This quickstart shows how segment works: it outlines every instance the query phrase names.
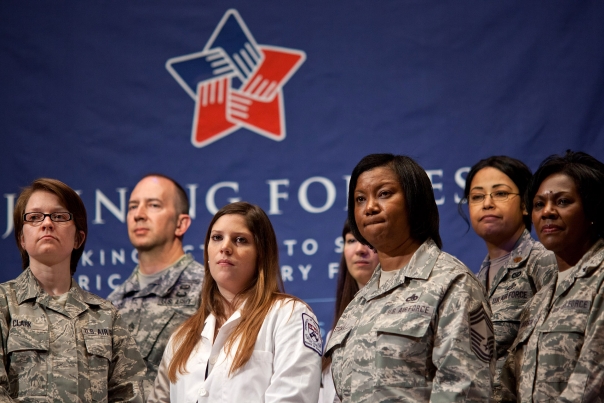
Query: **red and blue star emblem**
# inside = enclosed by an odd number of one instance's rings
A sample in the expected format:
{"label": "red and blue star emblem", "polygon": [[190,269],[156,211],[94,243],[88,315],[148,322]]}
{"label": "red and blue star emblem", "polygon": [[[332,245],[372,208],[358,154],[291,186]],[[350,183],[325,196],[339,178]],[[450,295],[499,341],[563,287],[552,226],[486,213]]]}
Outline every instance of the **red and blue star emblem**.
{"label": "red and blue star emblem", "polygon": [[306,54],[300,50],[264,45],[258,45],[236,10],[232,9],[226,12],[202,51],[170,59],[165,63],[168,70],[186,92],[194,99],[196,104],[192,132],[192,143],[197,147],[203,147],[240,129],[244,128],[277,141],[283,140],[286,136],[283,100],[283,86],[306,59]]}

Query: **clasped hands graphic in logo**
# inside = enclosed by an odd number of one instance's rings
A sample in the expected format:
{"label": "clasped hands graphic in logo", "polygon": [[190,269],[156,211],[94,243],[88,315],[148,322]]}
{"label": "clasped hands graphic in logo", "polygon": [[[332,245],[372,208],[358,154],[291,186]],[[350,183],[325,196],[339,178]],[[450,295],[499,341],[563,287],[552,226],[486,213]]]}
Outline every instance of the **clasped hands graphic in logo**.
{"label": "clasped hands graphic in logo", "polygon": [[192,143],[197,147],[203,147],[241,128],[245,128],[277,141],[283,140],[286,136],[283,100],[283,86],[306,59],[305,52],[298,50],[257,44],[236,10],[231,9],[227,11],[211,36],[203,51],[170,59],[166,63],[166,68],[193,99],[196,103],[192,132]]}

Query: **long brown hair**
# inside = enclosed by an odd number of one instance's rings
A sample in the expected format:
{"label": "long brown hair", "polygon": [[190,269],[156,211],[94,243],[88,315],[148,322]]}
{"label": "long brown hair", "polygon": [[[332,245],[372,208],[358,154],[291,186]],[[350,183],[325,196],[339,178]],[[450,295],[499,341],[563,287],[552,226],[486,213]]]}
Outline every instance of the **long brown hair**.
{"label": "long brown hair", "polygon": [[240,339],[229,374],[244,366],[251,357],[258,334],[267,314],[275,302],[286,299],[299,299],[283,293],[283,284],[280,273],[277,242],[274,230],[268,217],[260,207],[244,202],[237,202],[228,205],[219,210],[210,222],[206,235],[204,252],[205,276],[201,293],[201,304],[196,313],[187,320],[178,328],[173,337],[175,352],[168,371],[168,377],[172,383],[176,382],[178,374],[186,373],[186,363],[199,341],[206,320],[211,313],[223,324],[227,319],[224,304],[228,303],[219,292],[216,282],[211,275],[208,262],[208,246],[212,229],[217,220],[224,215],[235,214],[243,216],[249,230],[253,235],[257,254],[256,263],[257,273],[250,285],[235,297],[235,303],[246,301],[241,313],[241,320],[230,335],[225,345],[226,354],[230,354],[234,342]]}
{"label": "long brown hair", "polygon": [[[335,309],[333,323],[331,329],[335,328],[336,324],[346,308],[359,290],[358,284],[349,272],[343,250],[338,272]],[[346,235],[352,233],[348,219],[345,222],[342,232],[342,236],[345,246],[346,240]],[[322,372],[331,364],[331,356],[327,357],[323,356],[322,361]]]}

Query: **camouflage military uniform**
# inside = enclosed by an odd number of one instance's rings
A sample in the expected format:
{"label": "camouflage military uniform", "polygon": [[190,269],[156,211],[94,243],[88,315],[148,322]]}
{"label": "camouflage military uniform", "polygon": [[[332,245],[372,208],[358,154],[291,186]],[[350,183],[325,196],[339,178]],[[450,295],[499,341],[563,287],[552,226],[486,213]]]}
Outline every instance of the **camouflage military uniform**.
{"label": "camouflage military uniform", "polygon": [[27,269],[16,279],[0,285],[0,354],[3,364],[0,368],[0,401],[43,402],[142,402],[142,380],[145,373],[145,365],[133,339],[130,335],[117,311],[109,302],[81,289],[73,280],[65,305],[58,303],[41,288],[31,271]]}
{"label": "camouflage military uniform", "polygon": [[[529,299],[550,280],[552,276],[557,270],[557,266],[554,254],[546,249],[538,242],[532,239],[529,231],[525,230],[510,254],[509,259],[498,271],[486,296],[489,299],[493,316],[491,317],[494,329],[497,355],[497,371],[494,380],[492,401],[499,402],[505,400],[502,395],[500,384],[500,373],[507,356],[507,350],[511,347],[518,332],[521,311]],[[487,289],[489,262],[488,256],[483,262],[477,276],[482,285]]]}
{"label": "camouflage military uniform", "polygon": [[166,270],[160,279],[141,290],[138,279],[138,266],[127,280],[110,294],[108,298],[118,309],[134,338],[147,365],[147,374],[144,382],[145,396],[149,396],[153,388],[159,365],[171,334],[182,323],[196,311],[200,304],[202,282],[204,275],[204,267],[194,260],[192,255],[188,254]]}
{"label": "camouflage military uniform", "polygon": [[518,402],[584,402],[595,403],[604,401],[604,240],[600,239],[571,270],[568,277],[556,288],[557,275],[538,292],[522,312],[519,333],[511,349],[503,371],[502,381],[507,389],[517,392]]}
{"label": "camouflage military uniform", "polygon": [[326,348],[326,355],[332,355],[332,372],[337,392],[343,403],[354,402],[488,402],[495,368],[494,341],[490,317],[491,313],[482,287],[471,272],[457,259],[441,251],[432,240],[426,240],[415,253],[408,264],[393,277],[378,288],[381,269],[376,271],[366,286],[358,292],[339,320]]}

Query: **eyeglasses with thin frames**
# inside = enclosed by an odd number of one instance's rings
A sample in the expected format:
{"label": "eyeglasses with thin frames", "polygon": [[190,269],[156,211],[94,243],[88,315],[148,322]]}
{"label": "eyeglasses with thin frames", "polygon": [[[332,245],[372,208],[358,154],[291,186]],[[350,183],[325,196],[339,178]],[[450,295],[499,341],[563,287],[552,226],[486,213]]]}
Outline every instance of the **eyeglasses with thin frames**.
{"label": "eyeglasses with thin frames", "polygon": [[519,195],[519,193],[515,193],[504,191],[497,191],[488,194],[480,193],[471,193],[468,198],[468,201],[473,204],[480,203],[484,201],[487,196],[490,196],[492,200],[496,202],[500,202],[507,201],[510,195]]}

